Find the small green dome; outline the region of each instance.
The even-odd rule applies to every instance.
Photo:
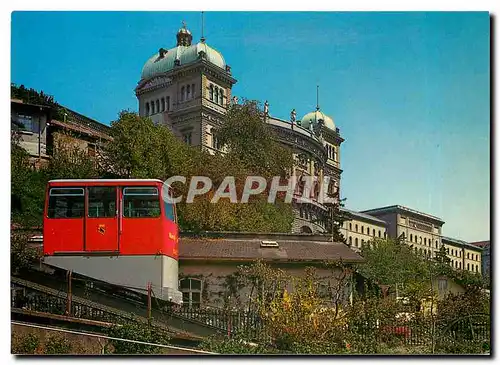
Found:
[[[222,55],[217,51],[203,42],[198,43],[193,45],[185,46],[180,45],[165,52],[162,59],[159,53],[157,53],[150,58],[145,64],[142,70],[141,79],[148,79],[158,74],[166,73],[174,68],[176,59],[178,59],[180,66],[188,64],[197,61],[200,57],[199,52],[203,51],[205,53],[207,61],[220,68],[225,69],[226,64]]]
[[[325,114],[319,110],[315,110],[317,111],[311,112],[309,113],[304,116],[301,121],[301,125],[302,127],[308,129],[312,123],[313,127],[319,120],[323,120],[325,126],[330,129],[334,131],[336,130],[336,128],[333,119]]]

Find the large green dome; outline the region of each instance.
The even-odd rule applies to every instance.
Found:
[[[217,51],[203,42],[198,43],[193,45],[185,46],[180,45],[166,51],[165,52],[162,58],[159,53],[157,53],[147,60],[142,70],[141,79],[148,79],[158,74],[166,73],[174,68],[175,64],[175,60],[179,59],[179,65],[182,66],[197,61],[200,57],[199,52],[203,51],[206,56],[206,60],[216,66],[225,69],[226,64],[222,55]]]
[[[319,120],[323,120],[324,125],[328,128],[334,131],[336,130],[336,128],[333,119],[325,114],[319,110],[317,110],[307,114],[303,117],[301,121],[301,125],[302,127],[308,129],[312,123],[313,127],[317,124]]]

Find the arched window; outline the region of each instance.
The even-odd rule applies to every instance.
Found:
[[[367,227],[367,235],[371,234],[370,233],[370,229],[371,228]]]
[[[410,234],[410,242],[413,242],[413,236],[414,235]]]
[[[424,239],[424,245],[428,244],[427,243],[427,239],[425,237]]]
[[[438,248],[438,242],[436,239],[435,243],[435,247]]]
[[[149,102],[146,102],[145,107],[145,115],[148,116],[149,116],[150,112],[150,107]]]
[[[179,288],[182,293],[183,297],[183,306],[193,307],[196,308],[200,307],[201,303],[202,281],[198,279],[190,278],[180,279]]]
[[[164,112],[165,110],[165,99],[163,96],[161,99],[161,111]]]
[[[223,89],[220,89],[219,96],[219,103],[220,105],[224,105],[224,101],[223,100],[224,96],[224,92]]]
[[[470,270],[469,263],[467,263],[467,270]]]
[[[422,252],[423,254],[421,247],[419,250],[419,254],[422,255]]]
[[[478,267],[478,265],[476,265],[476,272],[479,272]]]
[[[155,108],[157,113],[160,112],[160,103],[158,98],[156,101],[156,108]]]
[[[358,226],[359,225],[355,224],[355,231],[358,232]]]
[[[458,268],[458,263],[459,262],[455,261],[455,268]]]
[[[355,238],[355,247],[358,247],[358,238]]]
[[[302,226],[301,229],[301,233],[306,233],[310,234],[313,233],[310,227],[306,226]]]
[[[154,101],[151,101],[151,113],[152,115],[155,114],[155,105]]]
[[[352,231],[352,223],[349,223],[349,230]]]
[[[166,110],[169,111],[170,109],[170,96],[167,96],[166,99]]]
[[[364,233],[364,226],[361,226],[361,233]]]
[[[185,89],[184,85],[183,87],[182,85],[181,90],[180,101],[184,101]]]
[[[352,246],[352,237],[353,236],[349,237],[349,245]]]
[[[378,237],[381,238],[381,232],[379,229],[378,233]]]
[[[463,268],[462,267],[461,262],[459,262],[459,269]]]
[[[469,259],[469,253],[467,253],[467,259]]]
[[[186,100],[189,100],[191,97],[191,85],[187,85],[186,90]]]
[[[219,95],[219,88],[216,87],[215,89],[215,93],[214,100],[217,104],[218,101]]]
[[[214,93],[214,89],[213,85],[210,85],[209,90],[209,97],[211,101],[213,101]]]

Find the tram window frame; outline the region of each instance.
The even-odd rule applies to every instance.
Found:
[[[145,219],[157,219],[161,218],[162,214],[160,199],[159,189],[155,186],[128,186],[122,188],[122,214],[123,218]],[[130,211],[126,209],[126,203],[127,197],[140,197],[145,196],[156,197],[156,200],[153,199],[149,201],[156,201],[159,205],[156,207],[151,208],[153,209],[147,208],[152,211],[157,208],[158,213],[157,215],[137,216],[130,214],[134,212],[137,212],[137,208],[133,209]],[[155,192],[153,193],[143,192],[148,189]],[[136,193],[127,193],[127,190],[132,191],[136,190]],[[130,215],[126,215],[127,212]]]
[[[49,190],[49,195],[47,211],[47,218],[52,219],[84,219],[85,215],[86,196],[84,187],[51,187]],[[68,209],[66,206],[66,216],[55,216],[56,209],[54,206],[58,202],[58,197],[66,197],[64,198],[72,197],[81,199],[81,204],[80,215],[74,216],[67,216]],[[68,193],[68,191],[79,191],[82,193]],[[63,193],[58,193],[58,191],[67,191]]]
[[[87,189],[87,218],[116,218],[117,214],[116,204],[117,200],[117,186],[88,186]],[[92,202],[91,200],[93,196],[91,192],[92,189],[106,189],[113,190],[113,200],[110,199],[107,210],[103,209],[106,213],[112,213],[112,215],[99,215],[99,208],[97,208],[97,215],[91,215],[91,210],[95,208],[91,206]],[[109,205],[110,207],[111,203],[114,203],[114,209],[110,210]],[[100,202],[103,200],[99,200],[96,202]],[[111,195],[107,197],[111,197]],[[104,207],[104,202],[103,205]]]

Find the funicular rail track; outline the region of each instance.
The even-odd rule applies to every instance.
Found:
[[[33,311],[50,313],[58,315],[68,315],[73,317],[109,323],[116,323],[133,320],[142,323],[150,323],[169,332],[177,337],[200,340],[204,337],[217,333],[225,333],[226,330],[217,326],[212,326],[189,316],[185,316],[182,310],[177,310],[167,306],[165,302],[157,299],[153,295],[148,306],[147,295],[143,295],[132,290],[76,275],[72,280],[72,285],[70,299],[71,303],[68,307],[68,282],[60,276],[36,270],[11,277],[11,284],[13,292],[11,307],[19,309],[29,309]]]

